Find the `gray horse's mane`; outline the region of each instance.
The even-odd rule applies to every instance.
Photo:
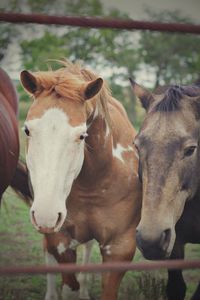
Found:
[[[172,85],[174,86],[169,86],[161,88],[158,88],[155,92],[155,94],[163,94],[163,98],[157,103],[153,109],[154,111],[165,112],[169,112],[176,111],[180,109],[180,105],[181,99],[185,98],[186,97],[196,97],[200,96],[200,86],[196,85],[184,86]]]

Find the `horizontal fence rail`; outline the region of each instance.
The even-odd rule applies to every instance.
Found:
[[[136,21],[128,19],[116,19],[110,18],[88,17],[57,16],[52,15],[32,14],[26,14],[7,12],[0,12],[0,22],[19,23],[17,24],[30,23],[48,25],[63,25],[90,28],[108,28],[115,29],[138,30],[144,30],[166,32],[189,33],[196,34],[200,34],[200,25],[177,23],[162,23],[158,22]],[[43,265],[35,266],[24,266],[0,267],[0,276],[16,276],[22,274],[33,274],[60,273],[75,273],[79,272],[94,273],[126,271],[150,271],[164,269],[200,269],[200,260],[163,260],[165,261],[141,262],[138,263],[122,262],[95,264],[80,265],[76,264],[61,264],[53,266],[47,266]]]
[[[99,17],[81,17],[65,16],[61,16],[38,14],[27,14],[7,12],[0,12],[0,22],[21,23],[30,23],[50,25],[64,25],[82,27],[89,28],[87,27],[100,28],[122,29],[131,30],[145,30],[166,32],[189,33],[196,34],[200,34],[200,25],[189,24],[181,23],[163,23],[159,22],[139,21],[128,19],[101,18]]]
[[[22,274],[34,274],[57,273],[75,273],[79,272],[94,273],[101,273],[111,271],[111,272],[126,271],[148,271],[164,269],[200,269],[200,260],[164,260],[166,261],[143,262],[136,263],[122,262],[111,263],[79,265],[75,264],[61,264],[53,266],[43,266],[45,265],[37,266],[10,267],[0,267],[0,276],[3,276],[7,275],[11,276]]]

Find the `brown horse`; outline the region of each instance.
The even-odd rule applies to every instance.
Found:
[[[141,102],[147,113],[146,117],[138,135],[135,140],[135,144],[138,150],[139,156],[139,175],[143,185],[143,194],[141,220],[137,229],[137,245],[147,259],[160,259],[168,257],[172,259],[184,259],[184,245],[187,243],[200,243],[200,128],[200,87],[195,85],[191,86],[171,86],[159,88],[152,94],[134,82],[132,82],[134,93],[140,98]],[[167,295],[169,299],[180,300],[184,299],[186,288],[181,271],[178,270],[168,271]],[[199,285],[192,299],[200,299],[200,287]]]
[[[5,190],[11,182],[15,172],[17,165],[19,154],[18,124],[17,116],[18,110],[18,100],[16,92],[11,80],[8,76],[5,71],[0,68],[0,200]]]
[[[139,221],[141,204],[141,186],[137,176],[138,161],[134,146],[132,142],[135,133],[121,104],[111,96],[108,88],[103,80],[88,70],[82,69],[79,65],[65,62],[63,68],[53,71],[31,73],[25,70],[21,74],[21,80],[24,87],[33,97],[34,101],[28,113],[24,128],[27,138],[27,146],[26,159],[34,196],[34,200],[31,209],[31,221],[38,231],[45,234],[44,243],[48,262],[55,260],[60,263],[76,261],[76,245],[95,239],[99,244],[103,262],[118,261],[130,261],[133,257],[135,250],[135,229]],[[103,285],[102,300],[112,300],[117,299],[117,291],[124,273],[105,273],[103,277]],[[79,284],[74,274],[63,276],[63,290],[67,299],[78,299]],[[46,299],[57,299],[53,276],[48,275],[48,283]]]

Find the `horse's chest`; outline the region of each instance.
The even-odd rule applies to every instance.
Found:
[[[134,218],[135,211],[138,207],[135,202],[134,204],[132,191],[128,192],[120,188],[113,189],[105,187],[104,188],[91,191],[87,193],[78,193],[71,196],[69,200],[67,205],[68,215],[70,219],[74,224],[76,229],[76,238],[82,240],[87,240],[87,238],[94,238],[100,241],[105,239],[106,241],[107,235],[113,235],[117,234],[117,232],[125,230],[127,226],[130,226],[131,222],[135,221]]]

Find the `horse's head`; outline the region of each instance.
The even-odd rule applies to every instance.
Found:
[[[87,129],[86,124],[88,107],[86,104],[87,100],[93,97],[100,91],[103,81],[101,78],[86,82],[79,76],[69,72],[65,68],[54,71],[31,73],[25,70],[21,74],[21,81],[25,89],[32,95],[34,99],[33,103],[28,112],[24,126],[24,130],[27,136],[26,160],[34,195],[34,200],[31,209],[31,220],[34,226],[41,232],[45,233],[58,231],[61,227],[67,215],[66,204],[66,200],[71,190],[74,181],[80,172],[84,159],[84,141],[87,135]]]
[[[147,259],[161,259],[169,256],[173,248],[176,236],[175,230],[175,226],[182,214],[186,201],[190,201],[196,192],[199,184],[200,168],[200,148],[199,144],[200,140],[200,89],[195,86],[182,87],[172,86],[159,89],[153,94],[145,90],[136,83],[132,82],[134,92],[140,99],[143,106],[147,112],[146,117],[139,133],[136,137],[135,142],[139,155],[139,175],[142,181],[143,189],[143,196],[141,220],[137,228],[137,243],[139,248]]]

